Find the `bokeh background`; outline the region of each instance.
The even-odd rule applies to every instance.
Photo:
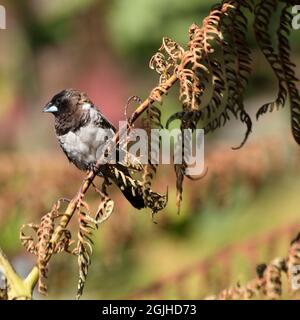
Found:
[[[124,106],[129,96],[137,95],[144,99],[157,81],[157,77],[148,67],[149,60],[159,47],[163,36],[168,36],[183,44],[187,43],[189,24],[202,22],[213,2],[201,0],[111,0],[26,0],[0,1],[7,8],[7,30],[0,30],[0,245],[11,259],[19,272],[26,275],[34,263],[34,257],[24,253],[19,240],[19,230],[22,223],[37,222],[59,197],[71,198],[77,191],[84,174],[69,164],[60,150],[54,134],[52,116],[43,114],[42,108],[54,94],[63,89],[73,87],[87,92],[94,102],[115,125],[124,117]],[[238,282],[243,283],[255,276],[255,265],[278,255],[285,255],[290,241],[300,226],[299,194],[300,186],[300,147],[291,139],[288,108],[267,115],[254,124],[253,133],[245,147],[237,152],[230,149],[241,142],[245,128],[233,120],[225,127],[206,137],[205,158],[208,174],[202,181],[186,182],[181,214],[177,214],[175,203],[175,178],[172,168],[165,167],[159,171],[154,188],[162,193],[169,187],[169,206],[152,222],[150,212],[132,209],[116,189],[113,195],[115,210],[111,218],[94,234],[95,250],[83,298],[101,299],[116,298],[202,298]],[[248,89],[246,105],[252,116],[261,105],[275,96],[276,82],[269,67],[255,45],[250,27],[249,39],[253,47],[253,75]],[[77,263],[74,257],[63,255],[51,259],[49,278],[49,298],[71,298],[75,296],[77,281]],[[173,89],[163,105],[164,117],[180,108],[177,91]],[[300,30],[292,32],[291,39],[294,61],[300,66]],[[96,196],[90,195],[89,201],[97,204]]]

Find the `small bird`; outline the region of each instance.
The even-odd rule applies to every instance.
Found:
[[[103,155],[103,148],[106,143],[105,138],[108,130],[113,136],[117,130],[114,127],[95,106],[85,93],[72,89],[68,89],[62,91],[54,96],[48,104],[44,107],[43,112],[52,113],[55,118],[55,131],[61,147],[69,160],[78,168],[85,171],[90,170],[95,170],[96,161]],[[115,166],[121,174],[117,174],[111,167],[104,164],[100,166],[97,175],[112,180],[120,189],[126,198],[135,208],[140,209],[145,207],[145,203],[141,184],[131,178],[129,171],[128,166],[122,162],[118,162]],[[133,189],[132,184],[124,183],[124,180],[135,181]],[[153,192],[154,197],[158,198],[161,196]]]

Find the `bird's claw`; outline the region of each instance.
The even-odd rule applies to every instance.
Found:
[[[92,162],[88,164],[88,170],[91,171],[92,171],[98,174],[100,169],[98,168],[100,167],[98,167],[96,162]]]

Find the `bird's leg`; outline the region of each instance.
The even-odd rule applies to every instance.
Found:
[[[99,166],[98,168],[97,166],[97,162],[95,161],[91,162],[89,162],[87,166],[89,171],[93,171],[94,172],[99,176],[103,177],[102,171],[101,173]]]

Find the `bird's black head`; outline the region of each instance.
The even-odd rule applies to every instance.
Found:
[[[61,135],[65,134],[71,130],[75,132],[77,130],[88,121],[90,117],[89,114],[90,109],[94,108],[93,104],[86,94],[73,89],[67,89],[55,95],[48,104],[44,107],[43,111],[48,113],[52,113],[55,117],[55,129],[57,134]]]
[[[48,104],[44,107],[43,112],[52,113],[56,117],[62,116],[73,115],[78,112],[84,111],[89,109],[92,105],[92,103],[85,93],[80,92],[74,89],[66,89],[55,95]]]

